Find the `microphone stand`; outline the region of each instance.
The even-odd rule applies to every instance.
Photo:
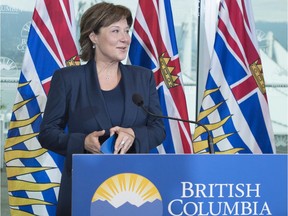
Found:
[[[209,130],[206,126],[198,122],[189,120],[181,119],[173,117],[163,116],[157,115],[149,111],[143,106],[143,102],[139,102],[141,103],[136,103],[136,105],[141,106],[142,109],[147,113],[152,116],[159,118],[164,118],[179,121],[191,123],[196,124],[199,126],[203,127],[207,133],[208,137],[207,142],[208,140],[208,145],[209,153],[211,154],[215,154],[214,146],[213,141],[213,139]]]

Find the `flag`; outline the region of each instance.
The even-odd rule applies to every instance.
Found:
[[[4,148],[4,155],[6,166],[8,185],[10,211],[11,215],[55,215],[59,188],[64,158],[57,154],[42,148],[37,139],[49,88],[51,77],[56,69],[71,65],[80,64],[76,45],[74,40],[76,32],[76,28],[74,18],[74,13],[73,0],[37,0],[30,27],[29,33],[17,90],[15,103],[13,107],[11,120],[9,127],[8,136]]]
[[[218,24],[215,37],[214,50],[211,58],[211,65],[208,74],[201,108],[197,120],[208,128],[212,133],[216,153],[275,153],[275,148],[274,139],[269,111],[261,60],[259,53],[256,36],[251,4],[251,0],[222,0],[219,7]],[[197,127],[193,136],[193,149],[195,153],[207,152],[207,135],[202,127]]]
[[[188,115],[185,97],[182,83],[181,82],[181,72],[174,27],[170,0],[139,0],[139,3],[136,14],[129,53],[129,60],[134,65],[139,65],[150,69],[154,72],[154,76],[156,81],[157,89],[162,109],[163,115],[184,119],[188,119]],[[166,138],[163,143],[151,152],[160,153],[191,153],[191,149],[192,139],[190,129],[190,124],[166,119],[164,121],[166,133]]]
[[[196,104],[197,102],[196,112],[198,112],[201,106],[203,93],[205,89],[205,85],[207,80],[207,76],[210,66],[211,56],[212,56],[215,38],[215,33],[216,31],[218,14],[219,10],[218,9],[220,0],[200,0],[200,7],[199,11],[200,15],[199,17],[198,32],[199,38],[198,51],[198,57],[197,80],[197,99]]]

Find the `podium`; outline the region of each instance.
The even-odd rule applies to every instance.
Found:
[[[246,155],[242,154],[236,155],[188,155],[184,154],[170,155],[143,154],[125,155],[99,155],[75,154],[73,158],[72,183],[72,216],[92,215],[96,216],[100,215],[137,216],[201,215],[287,215],[287,155]]]

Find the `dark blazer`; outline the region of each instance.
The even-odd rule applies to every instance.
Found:
[[[109,130],[112,126],[99,84],[96,70],[95,61],[91,60],[85,65],[62,68],[54,73],[51,83],[51,85],[38,138],[43,148],[51,150],[62,155],[66,156],[65,165],[65,169],[63,170],[58,200],[57,215],[71,215],[71,192],[72,188],[71,183],[72,154],[77,153],[86,153],[84,149],[84,140],[87,135],[94,131],[106,130],[106,135],[109,135]],[[137,66],[126,65],[120,64],[120,69],[124,86],[124,118],[121,127],[132,128],[135,134],[135,140],[133,144],[132,153],[148,153],[150,149],[154,148],[160,144],[165,138],[165,132],[162,120],[149,116],[139,107],[134,104],[132,100],[132,94],[137,93],[143,97],[144,105],[152,112],[161,115],[161,109],[154,79],[153,72],[145,68]]]

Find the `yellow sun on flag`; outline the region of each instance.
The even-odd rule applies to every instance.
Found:
[[[112,205],[117,208],[127,202],[128,202],[138,207],[147,202],[152,202],[158,199],[158,200],[162,201],[161,196],[156,187],[146,178],[137,174],[127,173],[122,173],[124,174],[119,174],[111,177],[101,184],[96,191],[92,199],[92,202],[99,200],[103,201],[106,200]]]

